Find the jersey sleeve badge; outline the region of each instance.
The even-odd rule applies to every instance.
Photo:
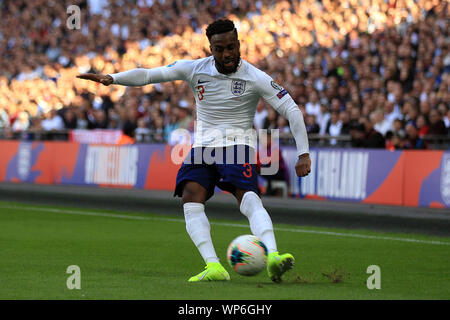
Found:
[[[288,92],[287,90],[286,90],[275,82],[273,81],[271,81],[271,85],[275,90],[280,91],[277,93],[277,97],[280,99],[284,97]]]

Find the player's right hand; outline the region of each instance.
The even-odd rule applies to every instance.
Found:
[[[86,73],[75,76],[78,78],[81,79],[89,80],[101,83],[106,86],[107,86],[113,83],[113,78],[109,75],[105,75],[89,73]]]

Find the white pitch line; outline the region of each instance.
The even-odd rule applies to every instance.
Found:
[[[154,221],[160,221],[184,223],[184,219],[138,216],[130,215],[112,214],[99,212],[85,211],[81,211],[66,209],[44,208],[21,206],[0,205],[0,208],[4,209],[37,211],[41,212],[58,213],[89,216],[104,217],[124,219]],[[274,228],[275,231],[279,231],[325,235],[344,237],[349,237],[365,239],[383,240],[392,241],[400,241],[405,242],[438,245],[450,245],[450,242],[437,241],[431,240],[425,240],[406,238],[401,238],[381,236],[375,236],[351,233],[344,233],[303,229],[281,228]],[[214,222],[210,222],[212,225],[233,227],[240,228],[249,228],[249,226],[245,224]]]

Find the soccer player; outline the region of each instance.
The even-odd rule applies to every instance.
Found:
[[[189,282],[230,280],[230,276],[217,257],[211,238],[209,221],[205,213],[205,203],[213,195],[215,186],[230,192],[236,197],[240,210],[248,219],[252,233],[260,238],[267,247],[268,255],[267,272],[272,281],[281,282],[283,274],[293,267],[295,259],[290,253],[279,254],[275,238],[271,219],[258,194],[256,165],[250,162],[255,140],[246,135],[252,127],[256,107],[261,97],[289,121],[289,125],[296,142],[298,160],[295,167],[297,176],[302,177],[307,175],[311,169],[308,140],[302,113],[287,91],[273,81],[271,77],[241,58],[238,34],[233,22],[227,19],[220,19],[210,24],[206,30],[212,56],[195,60],[179,60],[167,66],[149,69],[139,68],[110,75],[82,74],[76,77],[98,82],[107,85],[113,84],[135,86],[178,80],[188,81],[196,101],[197,122],[192,149],[179,170],[176,181],[175,195],[182,197],[187,232],[198,249],[206,264],[205,270],[190,278]],[[211,154],[218,153],[225,155],[229,151],[245,152],[245,163],[239,163],[236,159],[206,163],[203,159],[199,162],[195,155],[202,154],[208,148],[214,148]],[[219,130],[224,135],[218,139],[216,134]]]

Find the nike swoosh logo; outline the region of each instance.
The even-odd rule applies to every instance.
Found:
[[[210,81],[203,81],[199,79],[198,82],[198,84],[208,83]]]
[[[207,275],[209,271],[206,271],[200,278],[199,276],[199,280],[203,280],[203,278]]]

